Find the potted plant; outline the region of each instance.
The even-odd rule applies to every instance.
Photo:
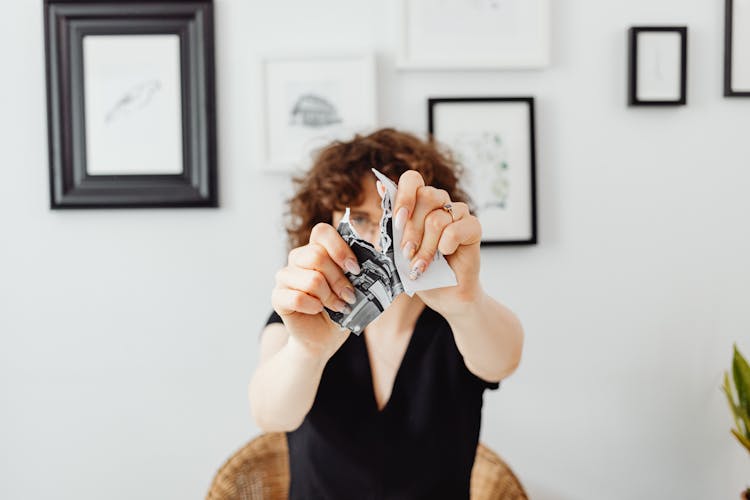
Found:
[[[732,367],[732,371],[734,386],[734,391],[731,386],[728,372],[724,373],[723,391],[727,398],[731,410],[733,414],[736,427],[731,429],[731,432],[745,449],[750,453],[750,366],[737,348],[736,344],[734,344],[734,353]],[[750,500],[750,488],[747,488],[741,495],[741,499],[746,500]]]

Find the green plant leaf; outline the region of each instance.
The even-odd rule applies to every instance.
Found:
[[[750,451],[750,439],[749,439],[738,432],[734,429],[731,429],[731,432],[737,439],[747,450],[749,453]]]
[[[740,406],[735,402],[728,380],[723,388],[726,395],[735,419],[738,432],[739,432],[750,439],[750,415]]]
[[[724,372],[724,375],[722,389],[726,396],[733,417],[735,422],[736,427],[738,431],[742,432],[742,427],[737,405],[734,398],[730,384],[728,372]],[[747,425],[745,428],[747,429]]]
[[[740,352],[734,343],[734,350],[733,371],[734,383],[739,401],[739,406],[744,410],[745,414],[750,414],[750,367],[745,359]],[[746,431],[750,431],[749,427]]]
[[[728,398],[733,415],[735,419],[735,423],[737,428],[737,431],[749,438],[748,434],[748,430],[750,430],[750,416],[740,407],[733,403],[733,401],[728,396]]]

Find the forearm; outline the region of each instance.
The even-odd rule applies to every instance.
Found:
[[[258,426],[266,432],[291,431],[299,427],[312,406],[327,359],[313,356],[304,350],[291,336],[285,346],[281,349],[257,369],[249,383],[249,396],[252,415]]]
[[[500,380],[511,374],[520,362],[524,335],[520,321],[512,311],[486,294],[482,292],[477,300],[469,302],[461,310],[446,317],[452,329],[457,346],[463,357],[468,368],[474,373],[486,380]]]

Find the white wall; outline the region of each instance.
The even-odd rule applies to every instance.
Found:
[[[4,499],[201,499],[222,460],[259,431],[250,420],[245,388],[257,358],[256,335],[269,310],[273,274],[284,258],[279,213],[289,182],[259,173],[259,56],[278,51],[377,49],[380,65],[378,80],[380,123],[423,133],[428,95],[535,95],[538,100],[539,244],[534,247],[483,249],[483,277],[486,288],[523,318],[527,338],[522,366],[500,391],[487,394],[482,439],[510,462],[535,500],[663,498],[702,499],[735,498],[750,479],[750,461],[729,435],[731,419],[719,388],[722,370],[728,368],[734,339],[750,355],[750,277],[748,100],[721,98],[723,2],[673,0],[614,2],[590,0],[555,0],[553,8],[553,65],[544,71],[399,73],[394,70],[395,0],[242,1],[216,0],[217,84],[221,209],[49,211],[43,42],[41,2],[4,2],[0,24],[0,138],[0,497]],[[689,106],[675,109],[628,109],[625,105],[627,27],[644,23],[689,25]]]

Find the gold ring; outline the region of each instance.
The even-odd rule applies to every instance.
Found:
[[[455,216],[454,218],[453,208],[451,203],[447,203],[442,206],[442,207],[444,210],[448,212],[451,216],[452,221],[455,222]]]

